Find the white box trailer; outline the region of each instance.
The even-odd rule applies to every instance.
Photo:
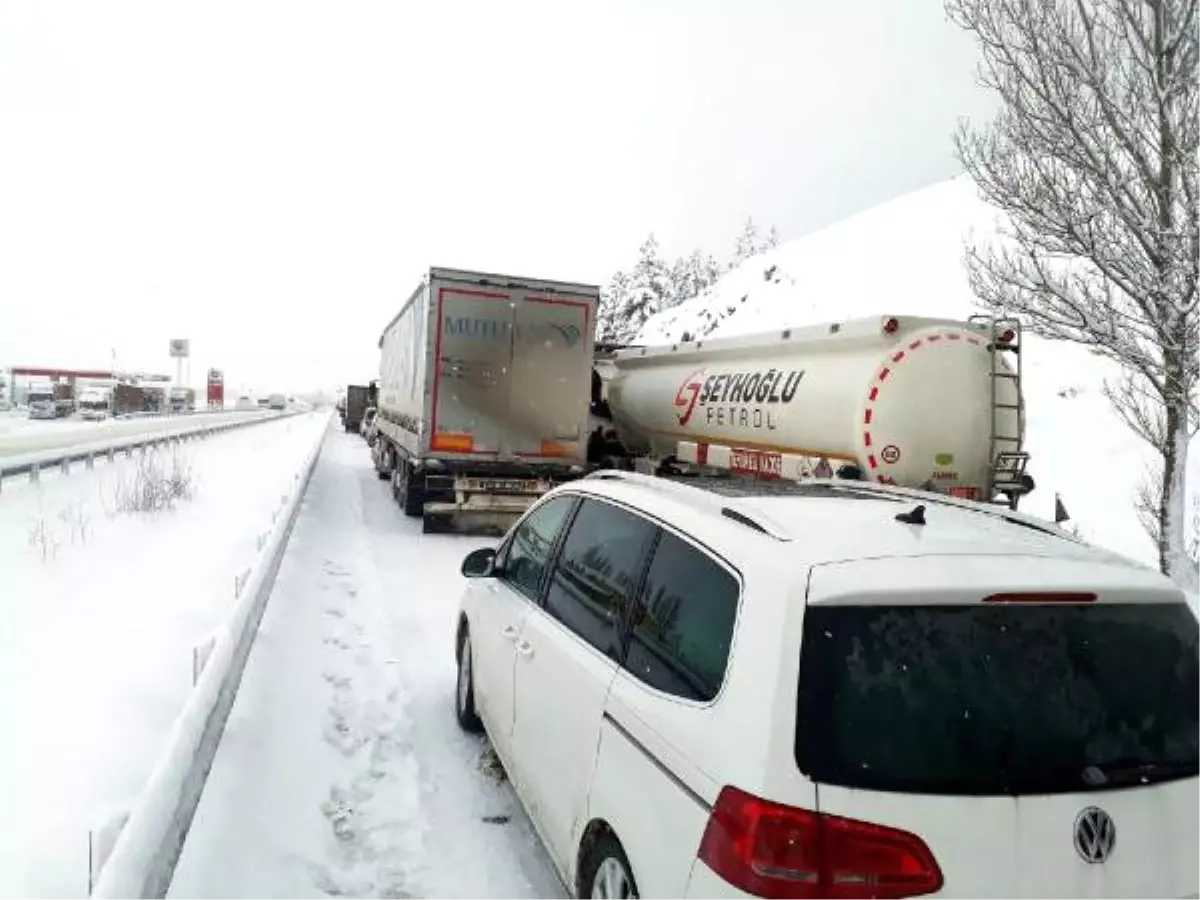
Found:
[[[446,522],[457,528],[503,529],[554,483],[582,475],[586,465],[593,344],[599,288],[589,285],[433,267],[382,333],[376,426],[378,438],[372,452],[379,477],[391,479],[394,495],[409,515],[424,517],[426,531]]]

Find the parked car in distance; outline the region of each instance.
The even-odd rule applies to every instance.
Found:
[[[605,471],[555,488],[528,511],[498,545],[466,556],[456,643],[456,718],[469,731],[484,728],[565,884],[578,896],[716,897],[965,896],[1196,896],[1198,889],[1197,620],[1180,591],[1158,573],[1085,544],[1045,522],[1000,508],[882,485],[693,478],[686,481]]]

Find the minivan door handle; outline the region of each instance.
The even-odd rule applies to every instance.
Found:
[[[508,640],[515,641],[518,635],[518,630],[515,626],[509,625],[501,629],[501,635]]]

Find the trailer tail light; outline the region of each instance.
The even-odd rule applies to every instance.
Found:
[[[893,334],[899,329],[899,322],[897,318],[892,317],[885,320],[883,327],[883,331],[888,334]]]
[[[943,887],[943,876],[927,845],[918,836],[897,829],[772,803],[727,785],[721,792],[711,814],[698,851],[698,858],[737,889],[761,897],[841,898],[860,897],[901,898],[934,893]]]
[[[473,452],[473,437],[469,434],[439,433],[434,435],[431,441],[431,449],[449,452]]]
[[[1078,604],[1096,602],[1097,594],[1090,592],[1011,592],[993,594],[985,597],[983,602],[996,603]]]
[[[1012,329],[1007,329],[1000,335],[999,340],[1001,344],[1010,344],[1015,339],[1016,335],[1015,331]]]

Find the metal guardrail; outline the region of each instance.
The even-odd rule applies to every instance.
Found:
[[[68,474],[72,463],[82,463],[89,469],[93,468],[96,458],[103,458],[111,462],[119,452],[131,457],[135,450],[195,437],[202,437],[239,427],[279,420],[301,414],[299,410],[282,412],[247,411],[247,418],[208,424],[191,424],[175,429],[165,429],[148,434],[132,435],[65,447],[59,447],[6,457],[0,455],[0,492],[2,492],[4,479],[28,473],[31,481],[39,480],[41,471],[57,469]]]

